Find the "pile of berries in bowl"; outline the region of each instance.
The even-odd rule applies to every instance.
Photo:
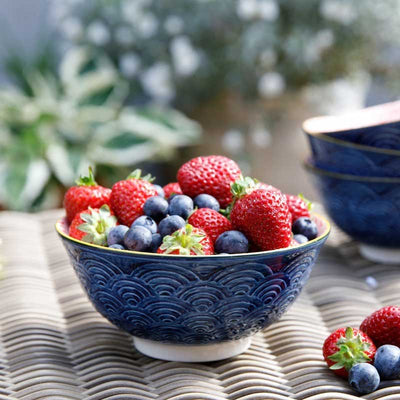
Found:
[[[378,389],[381,381],[400,379],[400,306],[386,306],[374,312],[363,320],[359,328],[340,328],[331,333],[324,343],[323,348],[323,355],[330,369],[337,375],[348,379],[350,385],[360,394],[368,394]]]
[[[248,177],[243,177],[239,167],[234,161],[222,156],[196,157],[181,166],[177,174],[178,182],[172,182],[163,187],[157,186],[149,175],[142,177],[140,171],[135,171],[126,179],[115,183],[110,190],[97,185],[92,174],[79,180],[78,184],[67,191],[64,202],[67,217],[57,222],[56,228],[66,248],[83,288],[98,311],[116,325],[133,335],[135,345],[142,353],[161,359],[183,361],[208,361],[226,358],[241,353],[249,346],[252,335],[277,320],[297,297],[308,278],[319,252],[329,233],[329,224],[323,217],[310,213],[309,204],[304,198],[292,195],[286,195],[276,188]]]
[[[342,230],[359,242],[361,254],[373,261],[400,264],[400,254],[400,102],[394,102],[361,110],[348,115],[311,118],[303,123],[303,127],[310,144],[312,155],[305,163],[320,193],[322,201],[330,217]]]

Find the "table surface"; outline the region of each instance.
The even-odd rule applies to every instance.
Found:
[[[61,214],[60,209],[35,215],[9,212],[0,213],[0,237],[3,241],[0,251],[4,268],[0,292],[0,400],[83,399],[87,400],[118,399],[201,400],[342,399],[358,399],[347,383],[328,370],[321,354],[322,343],[331,331],[340,326],[358,326],[365,316],[384,305],[400,303],[400,266],[378,265],[360,258],[356,244],[335,228],[319,258],[305,290],[281,320],[255,336],[249,350],[242,355],[223,361],[199,364],[160,361],[142,355],[133,348],[131,337],[113,326],[95,311],[83,292],[69,262],[65,251],[54,230],[54,223]],[[380,389],[361,398],[400,400],[400,381],[383,382]],[[369,275],[376,279],[377,287],[367,284]]]

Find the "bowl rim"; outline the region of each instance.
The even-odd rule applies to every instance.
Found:
[[[65,233],[63,231],[60,225],[66,217],[58,219],[55,225],[55,229],[59,236],[69,241],[74,242],[87,247],[99,249],[103,251],[119,254],[133,255],[138,256],[152,256],[184,259],[189,260],[210,258],[208,259],[223,258],[236,258],[254,256],[266,255],[283,254],[290,253],[294,250],[304,249],[327,238],[331,230],[331,224],[327,218],[317,213],[311,213],[311,215],[321,220],[324,224],[324,230],[320,236],[305,243],[294,247],[289,247],[272,250],[247,253],[229,254],[223,255],[219,254],[209,255],[194,255],[164,254],[154,253],[115,249],[86,242],[73,238]]]
[[[326,117],[315,117],[307,119],[303,122],[302,127],[303,132],[307,135],[329,143],[332,143],[341,146],[355,149],[366,152],[398,156],[400,157],[400,150],[381,148],[375,147],[354,143],[353,142],[340,139],[327,135],[327,133],[334,133],[330,131],[326,132],[313,132],[307,129],[306,125],[312,120],[319,118],[329,118],[328,116]],[[354,129],[360,129],[359,127]]]
[[[303,160],[303,167],[307,170],[314,174],[319,175],[331,177],[343,180],[364,182],[379,183],[385,183],[400,184],[400,177],[375,177],[346,174],[335,172],[329,171],[319,167],[314,166],[311,161],[306,159],[307,160]]]

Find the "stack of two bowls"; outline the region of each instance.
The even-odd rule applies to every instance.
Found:
[[[364,109],[349,115],[337,117],[319,117],[310,119],[304,122],[303,127],[311,146],[312,156],[305,163],[307,169],[313,177],[325,208],[333,221],[345,232],[360,243],[360,251],[363,256],[373,261],[400,264],[400,101]]]

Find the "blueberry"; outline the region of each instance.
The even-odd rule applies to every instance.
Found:
[[[150,197],[145,203],[143,208],[144,214],[152,218],[156,221],[160,221],[162,219],[167,215],[168,211],[169,204],[168,203],[164,198],[157,196],[153,196],[155,197]]]
[[[380,376],[383,380],[390,379],[395,379],[400,377],[400,350],[397,346],[391,345],[384,345],[379,347],[375,355],[374,365],[378,371]]]
[[[358,393],[363,394],[371,393],[377,389],[380,383],[380,379],[379,374],[376,368],[372,365],[368,363],[360,363],[355,365],[350,369],[349,374],[349,383]]]
[[[158,196],[163,197],[161,198],[165,198],[165,194],[163,189],[160,185],[154,184],[153,185],[157,192]]]
[[[173,194],[170,195],[168,199],[167,198],[168,203],[171,203],[172,199],[178,195],[178,194],[173,193]]]
[[[177,215],[172,215],[167,217],[160,221],[159,226],[159,232],[163,238],[165,235],[170,235],[177,230],[185,226],[186,222],[183,218]]]
[[[214,210],[218,212],[220,209],[220,205],[217,199],[214,197],[210,195],[206,194],[200,194],[194,198],[194,206],[195,206],[199,208],[209,208]]]
[[[118,225],[114,227],[113,227],[108,231],[107,236],[107,243],[110,247],[115,244],[122,244],[123,242],[124,236],[128,230],[129,229],[127,226],[123,225]]]
[[[144,227],[150,231],[152,233],[156,233],[157,231],[157,225],[155,221],[151,218],[147,216],[140,216],[132,223],[131,228],[135,227],[136,226],[140,226]]]
[[[125,250],[125,247],[120,244],[113,244],[108,247],[110,248],[122,250]]]
[[[215,251],[218,253],[226,253],[230,254],[239,253],[248,253],[249,243],[247,239],[244,234],[240,232],[235,230],[234,230],[224,232],[220,235],[218,237],[215,243]]]
[[[169,204],[168,214],[173,215],[177,215],[181,217],[186,220],[192,212],[193,210],[193,201],[189,196],[183,195],[176,195],[171,201]]]
[[[152,235],[149,229],[142,226],[134,226],[129,229],[126,233],[124,237],[124,244],[126,248],[130,250],[141,251],[146,251],[149,247],[151,243],[152,239]]]
[[[162,242],[162,239],[161,234],[157,233],[153,233],[155,234],[152,234],[152,240],[149,249],[149,251],[154,253],[157,252],[157,251],[160,246]]]
[[[293,236],[293,239],[300,244],[302,244],[308,242],[308,238],[305,236],[301,234],[297,234]]]
[[[318,230],[316,224],[310,218],[306,217],[300,217],[293,223],[292,230],[294,234],[300,234],[305,236],[309,240],[316,238],[318,234]]]

